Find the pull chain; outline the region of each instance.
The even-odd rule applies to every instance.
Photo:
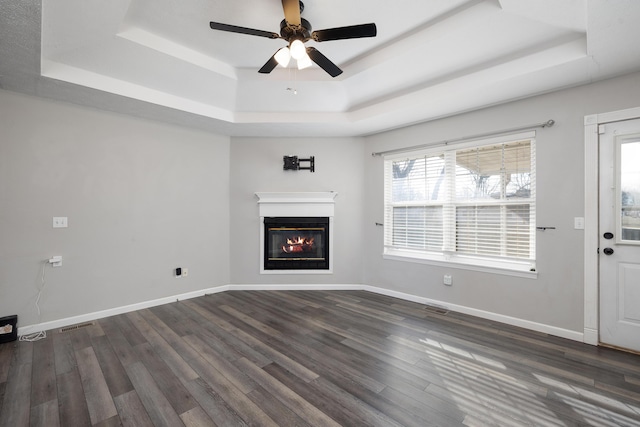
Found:
[[[287,91],[291,91],[294,95],[297,95],[297,87],[296,89],[297,83],[297,69],[294,69],[293,74],[294,72],[293,87],[287,87],[286,89]],[[289,67],[289,81],[291,82],[292,67]]]

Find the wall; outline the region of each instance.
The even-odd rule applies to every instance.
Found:
[[[0,316],[18,313],[20,326],[37,324],[227,284],[229,280],[229,239],[226,225],[229,221],[229,138],[61,103],[0,91]],[[52,216],[68,216],[69,228],[52,229]],[[40,299],[41,319],[37,315],[35,301],[42,282],[43,265],[46,285]],[[63,255],[63,267],[53,268],[43,261],[55,255]],[[189,267],[189,277],[173,278],[173,267]]]
[[[281,138],[231,138],[0,91],[0,315],[19,314],[21,327],[228,284],[363,284],[581,333],[583,324],[583,231],[573,229],[573,217],[583,216],[583,119],[585,115],[640,106],[640,73],[362,138],[301,139]],[[555,127],[537,131],[538,224],[558,228],[537,234],[538,278],[528,279],[382,259],[382,229],[374,224],[383,221],[382,209],[383,189],[382,158],[370,156],[372,152],[510,128],[555,119]],[[336,259],[332,275],[259,275],[259,223],[256,191],[328,191],[337,191],[334,247]],[[316,173],[282,171],[282,155],[316,156]],[[42,318],[38,320],[35,305],[45,259],[62,254],[65,264],[60,268],[45,267],[46,286],[41,298]],[[52,229],[52,216],[69,216],[68,229]],[[171,274],[175,266],[189,267],[189,278],[174,279]],[[443,274],[453,274],[454,285],[446,288],[442,283]]]
[[[359,138],[304,139],[272,138],[233,138],[231,146],[231,268],[231,284],[362,284],[362,256],[364,239],[362,232],[364,173],[364,141]],[[259,217],[256,192],[282,192],[336,191],[334,226],[334,266],[332,275],[320,274],[309,275],[293,274],[260,274],[259,233]],[[315,171],[283,171],[283,155],[296,155],[301,158],[315,157]]]
[[[365,244],[364,283],[445,303],[524,320],[579,333],[583,331],[583,297],[584,232],[573,228],[574,217],[584,216],[584,137],[583,120],[586,115],[640,106],[640,73],[570,89],[376,135],[367,138],[367,151],[365,171],[365,235],[369,237]],[[555,226],[556,230],[537,232],[537,279],[531,279],[382,259],[383,230],[373,222],[383,222],[383,158],[369,156],[374,152],[513,128],[518,126],[544,122],[549,119],[557,121],[554,127],[537,131],[537,224],[541,226]],[[453,287],[443,286],[443,274],[453,274]]]

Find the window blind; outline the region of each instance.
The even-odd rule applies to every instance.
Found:
[[[535,144],[532,138],[495,144],[466,145],[460,148],[448,148],[413,154],[409,153],[403,158],[385,159],[385,247],[389,249],[508,259],[535,260]]]

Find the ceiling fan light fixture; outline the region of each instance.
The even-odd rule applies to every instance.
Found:
[[[311,23],[300,16],[304,6],[301,0],[281,0],[285,18],[280,23],[280,33],[244,27],[211,21],[209,26],[213,30],[235,33],[274,39],[280,39],[288,42],[288,47],[280,49],[257,71],[262,74],[269,74],[279,65],[289,68],[291,58],[296,59],[298,69],[306,68],[315,63],[332,77],[336,77],[342,73],[341,69],[314,47],[305,47],[305,42],[310,40],[320,42],[368,37],[375,37],[377,33],[376,23],[353,25],[312,31]]]
[[[312,65],[312,61],[309,56],[305,53],[305,55],[298,59],[297,60],[297,65],[299,70],[301,70],[309,67]]]
[[[288,47],[284,47],[279,50],[276,53],[274,57],[278,63],[279,64],[283,67],[287,67],[289,63],[291,58],[291,54],[289,49]]]
[[[290,51],[291,55],[294,59],[298,60],[303,57],[306,56],[306,49],[303,42],[301,40],[297,39],[293,41],[292,41],[290,45]]]

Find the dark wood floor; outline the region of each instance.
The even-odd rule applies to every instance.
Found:
[[[455,313],[444,313],[421,305],[371,293],[355,291],[238,291],[221,293],[103,319],[93,325],[66,332],[50,331],[46,339],[33,343],[19,342],[0,344],[0,426],[207,426],[212,425],[332,426],[640,426],[640,356],[590,346]]]

